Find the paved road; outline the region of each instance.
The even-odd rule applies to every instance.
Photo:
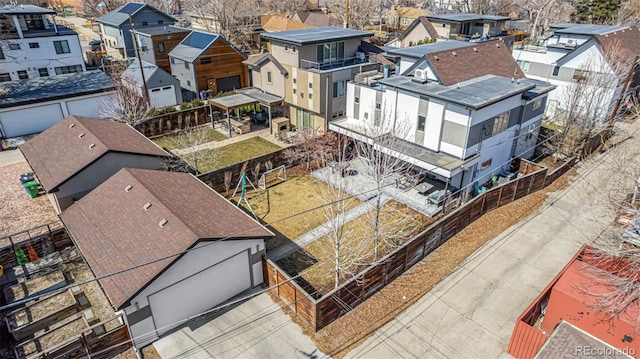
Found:
[[[597,191],[590,184],[597,183],[596,179],[607,175],[601,160],[611,152],[588,159],[578,171],[578,178],[567,189],[552,194],[540,210],[521,223],[513,226],[477,251],[452,274],[407,310],[350,353],[349,358],[510,358],[506,350],[516,319],[575,253],[584,242],[592,242],[613,220],[615,213],[594,199],[599,197]]]

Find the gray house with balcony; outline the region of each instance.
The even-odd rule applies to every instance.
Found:
[[[362,51],[361,44],[362,40],[374,34],[364,31],[330,26],[261,34],[262,39],[268,41],[270,54],[264,54],[257,60],[245,62],[250,71],[251,84],[262,91],[284,97],[285,116],[291,119],[291,123],[299,129],[326,132],[328,128],[328,122],[335,118],[344,116],[346,108],[346,84],[361,72],[377,71],[381,65],[374,57]]]
[[[96,20],[100,25],[100,33],[109,54],[119,57],[127,58],[135,56],[135,49],[131,29],[130,16],[135,30],[143,30],[155,27],[162,27],[175,24],[177,20],[170,16],[144,3],[131,2],[127,3],[104,15],[97,18]]]

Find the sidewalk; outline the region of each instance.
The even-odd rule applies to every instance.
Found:
[[[289,255],[295,252],[309,244],[328,234],[331,230],[331,226],[330,222],[325,222],[325,223],[304,234],[293,241],[291,241],[268,252],[267,256],[271,261],[276,261]],[[365,202],[355,207],[346,213],[345,218],[345,223],[351,221],[367,212],[371,208],[368,202]],[[383,204],[390,199],[385,195],[382,200]]]

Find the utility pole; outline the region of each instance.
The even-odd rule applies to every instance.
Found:
[[[346,13],[345,17],[344,28],[349,28],[349,0],[345,0],[346,2]]]
[[[150,106],[150,102],[148,90],[146,80],[144,74],[143,66],[138,45],[137,38],[134,27],[134,24],[131,15],[129,15],[129,19],[132,36],[133,41],[137,59],[139,64],[141,77],[143,86],[143,98],[146,105]]]

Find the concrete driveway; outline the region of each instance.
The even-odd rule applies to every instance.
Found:
[[[261,294],[213,319],[204,319],[164,337],[153,344],[157,351],[163,359],[176,358],[202,359],[223,358],[315,358],[324,356],[300,329],[266,294]]]
[[[513,226],[477,251],[452,274],[402,314],[379,330],[361,345],[348,354],[347,358],[509,358],[510,354],[505,353],[516,319],[575,253],[584,242],[592,242],[613,220],[615,213],[593,199],[602,197],[593,186],[597,178],[607,175],[601,160],[611,152],[591,158],[582,164],[575,181],[567,189],[552,194],[540,210],[521,223]]]
[[[0,151],[0,166],[10,165],[13,164],[26,161],[22,153],[19,149],[12,149],[10,150],[6,150]]]

